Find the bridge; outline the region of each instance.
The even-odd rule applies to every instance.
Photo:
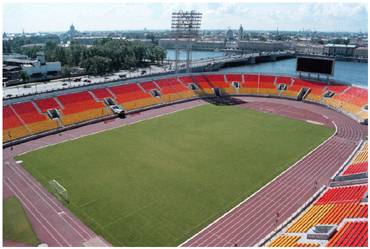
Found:
[[[295,51],[281,51],[279,52],[269,52],[253,53],[245,54],[227,55],[218,57],[206,58],[198,60],[193,60],[191,66],[191,71],[194,72],[211,71],[215,71],[225,67],[229,67],[238,66],[268,62],[291,58],[295,57]],[[186,72],[186,60],[179,62],[179,72]],[[167,60],[163,61],[170,66],[169,70],[174,70],[174,60]]]
[[[69,78],[65,78],[44,82],[35,82],[21,85],[11,86],[4,86],[3,91],[3,99],[9,99],[24,96],[50,92],[63,89],[70,89],[92,85],[104,84],[110,82],[114,82],[145,77],[157,76],[175,73],[175,65],[173,60],[166,60],[163,65],[164,66],[146,69],[138,69],[133,72],[123,70],[110,75],[100,76],[93,76],[87,75]],[[220,56],[222,57],[207,58],[199,60],[193,60],[191,66],[191,72],[198,72],[217,71],[222,68],[246,65],[280,60],[295,57],[295,53],[291,51],[285,51],[281,52],[268,52]],[[186,73],[186,62],[182,60],[179,64],[179,73]],[[125,74],[124,78],[120,77]],[[79,81],[75,81],[78,77]]]

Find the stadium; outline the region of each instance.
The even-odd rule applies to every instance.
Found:
[[[7,99],[3,100],[3,189],[5,197],[17,197],[22,204],[39,241],[50,246],[218,246],[290,246],[294,247],[323,246],[368,246],[367,164],[368,146],[367,140],[368,90],[355,86],[282,75],[221,73],[216,72],[167,75],[83,86]]]

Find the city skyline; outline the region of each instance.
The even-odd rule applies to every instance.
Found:
[[[329,32],[367,32],[368,26],[368,5],[364,3],[114,3],[110,4],[96,3],[8,3],[3,5],[3,24],[4,32],[11,33],[20,33],[24,30],[29,33],[42,32],[59,32],[68,30],[69,26],[73,23],[79,31],[141,30],[145,28],[152,30],[170,29],[171,15],[172,11],[183,9],[188,11],[193,9],[203,13],[202,29],[225,29],[229,28],[237,29],[241,23],[246,30],[271,30],[292,31],[307,30]]]

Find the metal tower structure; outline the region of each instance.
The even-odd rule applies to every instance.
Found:
[[[181,43],[185,44],[186,52],[186,71],[189,72],[191,71],[191,63],[192,59],[191,54],[192,46],[192,42],[196,41],[199,35],[199,31],[202,17],[202,13],[198,12],[194,10],[190,11],[184,11],[180,10],[180,11],[172,13],[172,22],[171,27],[173,34],[175,38],[175,70],[177,73],[179,69],[180,51],[181,47]]]

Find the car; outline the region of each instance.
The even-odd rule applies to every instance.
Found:
[[[111,109],[114,114],[119,114],[123,112],[122,107],[121,109],[118,105],[114,105],[110,107],[112,108]]]

